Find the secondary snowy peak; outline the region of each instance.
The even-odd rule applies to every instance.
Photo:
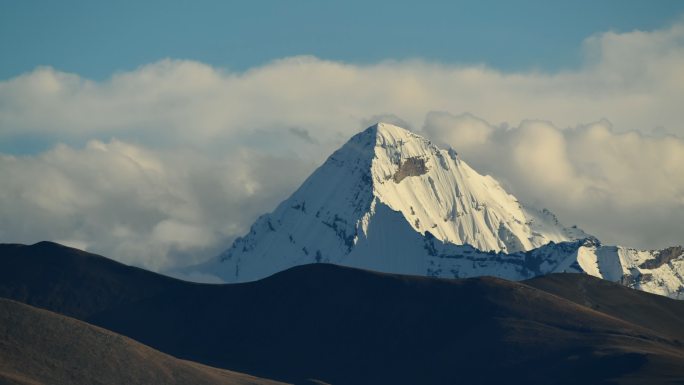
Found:
[[[476,249],[510,252],[530,250],[553,241],[558,242],[586,237],[584,233],[576,229],[566,229],[559,225],[554,216],[547,211],[526,210],[515,197],[507,193],[496,180],[489,176],[480,175],[461,159],[453,149],[442,150],[424,138],[405,129],[387,123],[380,123],[366,130],[366,134],[375,138],[374,155],[371,168],[374,196],[394,210],[401,212],[412,227],[423,235],[427,230],[438,239],[448,243],[473,245]]]
[[[618,246],[604,246],[597,242],[587,244],[577,250],[577,263],[581,270],[591,275],[628,286],[637,289],[678,299],[684,299],[684,248],[677,246],[659,250],[639,250]]]

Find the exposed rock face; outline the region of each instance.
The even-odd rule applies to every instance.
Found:
[[[684,248],[680,246],[674,246],[658,251],[653,259],[647,260],[638,267],[645,269],[656,269],[672,261],[684,256]]]
[[[393,176],[394,183],[400,183],[404,178],[412,176],[418,176],[426,174],[428,170],[427,169],[424,159],[417,157],[411,157],[401,162],[399,168]]]

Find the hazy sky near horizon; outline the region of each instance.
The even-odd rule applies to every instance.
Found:
[[[234,238],[245,233],[254,219],[284,199],[336,148],[361,129],[379,120],[392,121],[454,148],[478,171],[491,174],[523,202],[553,210],[566,225],[576,224],[608,243],[654,249],[684,242],[684,1],[522,2],[438,2],[409,5],[384,2],[207,2],[65,2],[1,1],[0,24],[0,242],[60,241],[156,271],[198,262],[228,247]]]

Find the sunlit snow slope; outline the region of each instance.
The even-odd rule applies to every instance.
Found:
[[[245,236],[237,239],[232,247],[213,260],[191,269],[214,275],[227,282],[252,281],[296,265],[317,262],[327,262],[388,272],[449,277],[492,275],[510,279],[524,279],[547,273],[569,271],[584,272],[646,290],[676,297],[682,281],[675,258],[656,268],[668,270],[666,289],[656,278],[644,283],[650,269],[638,267],[659,252],[638,252],[623,248],[603,246],[594,238],[575,228],[564,228],[551,212],[524,207],[492,177],[480,175],[463,161],[454,150],[442,150],[418,135],[392,124],[379,123],[354,136],[309,177],[301,187],[271,213],[260,217]]]

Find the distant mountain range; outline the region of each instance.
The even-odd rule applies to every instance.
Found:
[[[256,280],[298,265],[323,262],[387,272],[437,277],[459,278],[489,275],[514,280],[521,280],[556,272],[582,272],[638,289],[680,299],[684,299],[684,249],[680,247],[648,251],[605,245],[579,228],[563,226],[551,212],[524,206],[491,177],[478,174],[451,149],[443,150],[416,134],[391,124],[379,123],[356,135],[332,155],[288,198],[271,213],[261,216],[252,226],[248,234],[235,240],[231,248],[204,264],[188,268],[184,273],[196,271],[217,276],[225,282],[243,282]]]
[[[299,266],[252,283],[214,285],[183,282],[49,242],[34,245],[0,245],[0,296],[75,318],[131,338],[169,355],[212,366],[291,383],[368,384],[450,384],[454,383],[563,384],[675,384],[684,377],[684,302],[635,290],[584,274],[553,274],[518,283],[497,278],[444,279],[381,273],[321,263]],[[196,383],[228,373],[176,360],[127,339],[77,321],[7,301],[0,301],[0,357],[13,357],[0,360],[0,371],[6,383],[28,383],[34,368],[50,367],[47,373],[73,368],[72,373],[96,373],[103,365],[126,370],[126,356],[135,363],[130,373],[146,372],[150,376],[185,372]],[[99,358],[105,342],[111,348],[112,362]],[[50,349],[61,345],[62,362]],[[163,378],[155,383],[174,383]],[[19,351],[28,361],[16,358]],[[46,365],[31,359],[46,359]],[[57,383],[43,378],[42,383]]]

